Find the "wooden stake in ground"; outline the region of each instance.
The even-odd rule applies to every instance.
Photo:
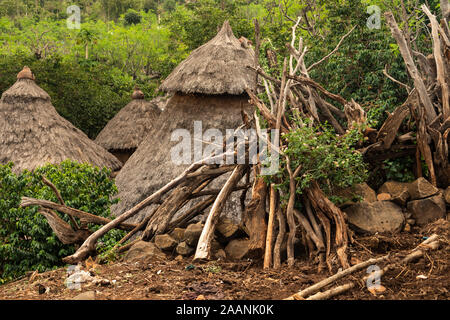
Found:
[[[272,262],[272,242],[273,234],[274,220],[276,208],[276,199],[277,201],[276,192],[273,184],[271,184],[270,187],[269,204],[270,202],[269,215],[268,224],[267,228],[266,243],[264,259],[264,269],[269,269]]]

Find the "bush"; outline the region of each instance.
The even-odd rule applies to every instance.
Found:
[[[133,9],[129,9],[126,13],[124,17],[125,21],[125,25],[139,24],[140,23],[142,18],[140,14],[134,10]]]
[[[364,182],[367,177],[367,171],[362,156],[354,147],[357,143],[362,141],[363,137],[359,130],[353,130],[349,132],[344,136],[337,136],[333,130],[327,126],[310,127],[308,125],[292,131],[282,136],[287,141],[287,147],[284,151],[291,161],[291,168],[293,172],[300,164],[302,167],[297,179],[297,193],[301,194],[313,181],[317,181],[326,194],[330,195],[335,188],[342,188],[351,186],[358,183]],[[278,174],[269,177],[270,182],[283,181],[276,186],[286,197],[289,193],[289,175],[286,168],[286,162],[284,160],[280,162],[281,168]]]
[[[62,265],[61,258],[74,253],[74,245],[63,245],[57,238],[42,215],[38,213],[38,207],[19,208],[22,195],[57,202],[57,198],[50,188],[42,183],[42,176],[46,177],[57,187],[68,206],[104,217],[110,217],[110,206],[114,201],[110,199],[118,192],[113,180],[109,179],[110,171],[105,168],[101,169],[85,164],[80,164],[70,161],[66,161],[58,165],[48,165],[38,169],[33,172],[25,171],[17,175],[12,172],[13,163],[0,166],[0,283],[17,277],[30,270],[37,270],[41,272]],[[113,245],[125,234],[121,231],[113,230],[100,240],[100,244]],[[92,231],[99,227],[89,226]],[[68,218],[64,217],[65,221],[69,222]]]

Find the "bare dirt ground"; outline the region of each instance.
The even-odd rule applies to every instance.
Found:
[[[281,270],[262,271],[262,263],[253,261],[227,262],[215,261],[203,264],[193,264],[189,258],[179,261],[172,258],[145,266],[120,262],[97,266],[95,272],[97,276],[111,280],[116,280],[114,284],[105,285],[83,284],[80,290],[68,289],[64,282],[67,277],[67,272],[65,268],[38,274],[31,282],[29,276],[13,282],[0,286],[0,299],[5,300],[17,299],[36,300],[63,300],[70,299],[85,291],[96,291],[96,299],[105,300],[141,300],[146,299],[157,300],[165,299],[177,300],[210,299],[275,300],[282,299],[329,276],[328,270],[317,274],[317,266],[305,257],[299,257],[294,267],[289,268],[284,264]],[[387,290],[375,296],[369,292],[363,282],[351,290],[334,298],[352,300],[356,299],[373,300],[385,299],[404,300],[436,300],[446,300],[450,298],[450,221],[440,220],[423,228],[414,228],[408,232],[404,231],[396,235],[378,235],[367,237],[355,237],[355,242],[348,250],[351,264],[390,253],[398,253],[406,255],[427,237],[434,233],[440,234],[443,240],[439,250],[428,252],[425,257],[407,266],[393,268],[382,277],[381,283]],[[340,281],[344,283],[353,280],[360,279],[366,275],[366,270],[362,270]]]

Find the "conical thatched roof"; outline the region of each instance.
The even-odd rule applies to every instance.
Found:
[[[18,172],[25,169],[31,170],[49,163],[56,164],[68,159],[84,163],[89,163],[101,167],[105,166],[113,170],[119,169],[122,165],[114,156],[91,140],[80,130],[75,127],[68,121],[59,115],[51,103],[50,96],[34,82],[34,77],[30,69],[26,67],[18,74],[18,80],[13,86],[3,93],[0,102],[0,163],[4,164],[10,161],[15,162],[14,171]]]
[[[250,65],[254,65],[254,51],[250,48],[244,48],[241,43],[234,35],[228,21],[225,21],[219,33],[210,41],[193,51],[188,58],[178,65],[162,84],[160,88],[162,91],[173,92],[211,94],[228,94],[237,95],[245,93],[245,89],[255,87],[255,74],[245,67]]]
[[[144,100],[144,94],[139,90],[135,90],[132,95],[132,101],[119,111],[115,117],[108,122],[104,129],[100,132],[95,141],[96,143],[110,151],[123,150],[132,150],[137,148],[141,142],[146,136],[151,127],[154,125],[161,112],[157,104],[156,100],[148,101]]]

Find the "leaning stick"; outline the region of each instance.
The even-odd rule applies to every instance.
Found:
[[[213,156],[194,163],[187,168],[184,172],[141,202],[98,230],[88,237],[81,247],[72,255],[62,259],[64,263],[74,264],[79,262],[86,258],[95,249],[95,245],[98,239],[114,228],[115,228],[124,221],[130,218],[136,214],[141,210],[151,204],[159,201],[164,194],[178,185],[187,179],[187,175],[199,168],[206,162],[217,157],[222,157],[226,155],[226,153],[218,156]]]
[[[211,241],[213,236],[215,225],[222,211],[226,201],[230,194],[231,194],[232,190],[242,177],[243,173],[244,173],[245,165],[238,165],[234,170],[223,187],[221,191],[217,197],[213,205],[206,221],[200,237],[194,258],[194,260],[209,259]]]

